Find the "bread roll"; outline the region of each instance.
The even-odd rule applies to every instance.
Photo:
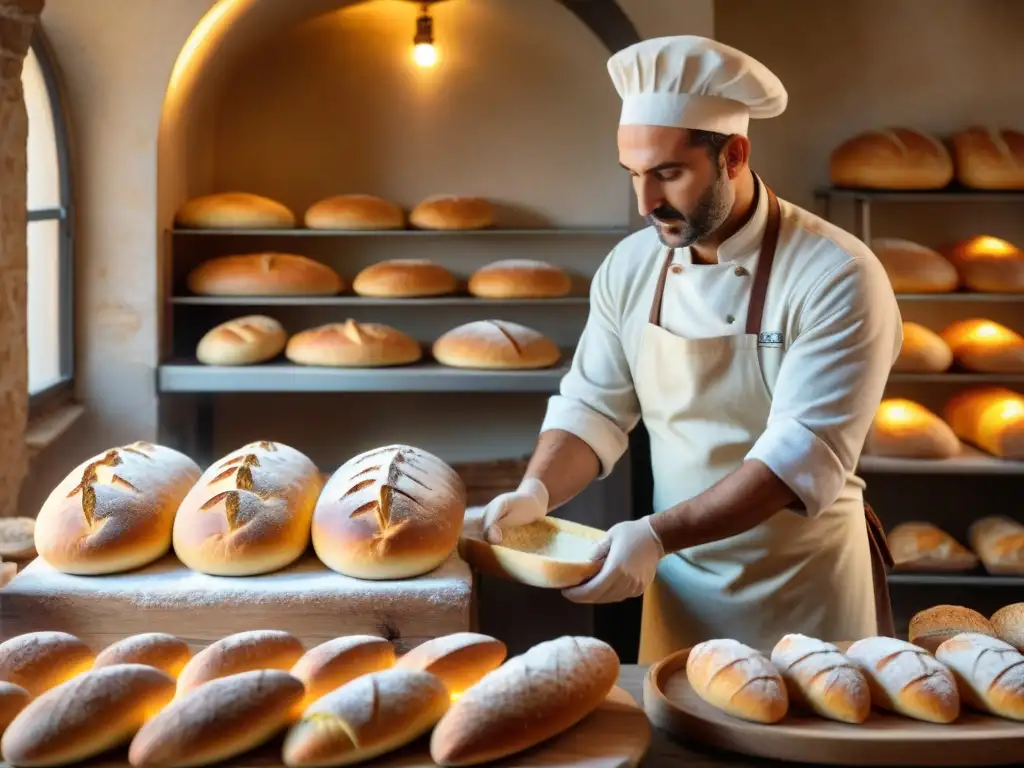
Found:
[[[282,325],[271,317],[258,315],[248,315],[219,324],[205,334],[197,346],[197,358],[199,362],[210,365],[248,365],[266,361],[278,356],[285,348],[287,335]]]
[[[353,282],[353,291],[362,296],[384,298],[404,298],[438,296],[455,293],[457,286],[457,281],[453,274],[444,267],[425,259],[410,259],[385,260],[366,267],[357,274]]]
[[[950,426],[929,410],[917,403],[903,398],[893,398],[881,401],[865,444],[865,453],[872,455],[919,459],[943,459],[957,456],[961,451],[960,443]]]
[[[291,668],[290,673],[302,681],[306,688],[305,703],[312,703],[322,696],[363,675],[391,668],[395,660],[394,646],[384,638],[368,635],[355,635],[336,638],[320,644],[306,652]]]
[[[213,680],[255,670],[290,670],[304,654],[302,643],[290,633],[278,630],[252,630],[233,634],[216,641],[193,656],[181,671],[177,679],[177,695],[182,696]]]
[[[32,700],[31,695],[23,688],[12,683],[0,681],[0,737],[5,732],[8,726],[22,709]]]
[[[905,641],[888,637],[870,637],[855,642],[847,649],[846,656],[860,668],[868,681],[874,706],[918,720],[943,724],[953,722],[960,714],[960,700],[957,687],[951,672],[924,649]]]
[[[988,635],[968,632],[958,634],[942,643],[935,652],[937,660],[945,665],[954,675],[962,701],[975,709],[1013,720],[1024,720],[1024,655],[1011,645]]]
[[[403,445],[391,445],[358,454],[340,467],[329,480],[316,506],[312,524],[312,542],[317,555],[326,566],[345,575],[365,579],[404,579],[424,574],[438,567],[456,548],[465,512],[466,494],[464,483],[453,469],[436,456],[417,448]]]
[[[930,135],[909,128],[896,127],[887,129],[866,131],[845,141],[833,150],[830,157],[830,176],[833,184],[840,187],[902,190],[907,189],[937,189],[945,187],[952,181],[954,173],[952,157],[942,142]]]
[[[413,227],[431,230],[461,230],[489,228],[494,222],[494,207],[486,200],[478,197],[449,195],[436,195],[423,200],[410,213],[409,222]]]
[[[480,320],[461,325],[449,331],[436,340],[432,348],[433,357],[441,364],[454,367],[477,369],[536,369],[549,367],[560,361],[561,353],[557,346],[541,333],[519,324],[501,320]]]
[[[36,548],[43,559],[55,569],[69,574],[94,575],[122,572],[146,565],[165,555],[170,549],[173,522],[179,505],[200,475],[200,468],[192,459],[173,449],[143,442],[137,442],[123,447],[111,449],[90,458],[71,471],[51,493],[40,509],[34,533]]]
[[[346,230],[350,231],[393,230],[405,228],[405,214],[401,207],[392,202],[376,196],[365,194],[343,194],[329,197],[319,201],[310,206],[305,213],[304,220],[307,228],[322,230]]]
[[[942,332],[942,338],[948,346],[959,365],[968,370],[985,373],[1017,373],[1024,372],[1024,337],[1010,329],[993,321],[974,318],[954,322]]]
[[[909,626],[909,641],[933,654],[942,643],[955,635],[965,632],[977,633],[995,637],[995,632],[988,619],[976,611],[962,606],[948,605],[937,605],[919,612],[912,616]]]
[[[1014,603],[1002,607],[990,617],[990,622],[998,637],[1018,650],[1024,650],[1024,603]]]
[[[298,713],[304,694],[303,684],[285,671],[264,669],[244,672],[215,680],[175,700],[141,727],[131,743],[128,755],[130,764],[136,768],[182,768],[216,763],[244,753],[262,744],[284,729]]]
[[[457,698],[487,674],[502,664],[506,657],[507,647],[503,642],[487,635],[471,632],[460,632],[427,640],[399,658],[394,667],[400,669],[429,672],[441,680],[453,698]]]
[[[202,263],[188,274],[188,287],[191,292],[198,295],[223,296],[304,296],[335,295],[344,288],[344,281],[340,275],[328,266],[305,256],[274,252],[264,252],[216,257]]]
[[[283,750],[283,760],[286,766],[294,767],[317,766],[343,766],[368,760],[400,748],[425,734],[437,723],[448,707],[449,694],[441,680],[431,674],[412,670],[390,669],[377,672],[355,679],[313,703],[286,735]]]
[[[60,766],[88,759],[128,742],[147,719],[170,702],[174,694],[174,680],[165,673],[146,665],[124,664],[87,672],[52,689],[32,701],[18,714],[3,735],[1,749],[6,763],[13,766]]]
[[[311,515],[322,487],[321,474],[313,462],[300,452],[282,443],[261,441],[248,444],[224,457],[206,470],[181,503],[173,523],[173,546],[178,558],[190,569],[213,575],[243,576],[272,572],[293,563],[309,545]]]
[[[1011,190],[1024,189],[1024,133],[1013,130],[1002,130],[975,126],[952,135],[952,145],[956,177],[960,184],[966,187],[985,190]]]
[[[963,390],[949,400],[944,409],[944,417],[955,433],[963,440],[994,456],[1014,460],[1024,460],[1024,396],[1003,387],[978,386]]]
[[[1012,519],[997,514],[980,518],[970,525],[968,536],[971,547],[980,558],[986,570],[992,575],[1017,575],[1024,574],[1024,526]]]
[[[422,347],[415,339],[392,327],[377,323],[359,323],[350,319],[343,323],[331,323],[297,333],[289,339],[285,353],[287,358],[295,364],[343,367],[378,367],[410,364],[419,361],[423,355]]]
[[[887,542],[894,560],[896,569],[903,571],[965,571],[975,568],[978,564],[977,556],[962,545],[948,533],[930,523],[914,521],[897,525],[888,533]]]
[[[507,259],[493,262],[484,266],[472,274],[468,282],[468,290],[470,294],[481,298],[504,299],[555,298],[568,295],[573,287],[571,277],[561,268],[543,261],[527,259]]]
[[[433,732],[430,744],[431,758],[440,766],[460,766],[480,764],[521,752],[569,729],[601,705],[618,678],[620,665],[615,650],[596,638],[563,636],[557,639],[540,643],[489,673],[452,704]]]
[[[33,559],[37,556],[34,541],[34,534],[36,522],[35,518],[29,517],[15,516],[0,519],[0,557],[6,560],[25,561]]]
[[[932,373],[945,372],[953,363],[953,353],[942,337],[925,327],[914,322],[904,321],[903,326],[903,341],[899,356],[892,369],[895,372]]]
[[[778,670],[785,682],[789,699],[828,719],[857,724],[867,719],[871,709],[871,699],[869,687],[861,671],[841,653],[835,645],[798,634],[786,634],[771,651],[771,661]]]
[[[292,211],[282,204],[264,196],[242,192],[226,192],[200,196],[186,201],[178,211],[175,219],[177,226],[187,228],[216,229],[287,229],[295,227],[296,219]]]
[[[141,664],[153,667],[162,671],[174,678],[178,676],[192,655],[190,648],[186,642],[172,635],[165,633],[153,632],[133,635],[112,644],[102,651],[96,658],[93,664],[93,669],[122,664]]]
[[[961,277],[962,282],[969,290],[984,293],[1024,293],[1024,252],[1012,243],[992,236],[982,235],[960,241],[946,250],[945,254],[957,269]]]
[[[67,633],[54,631],[40,631],[15,636],[0,644],[0,681],[12,683],[26,690],[31,696],[35,697],[89,669],[94,661],[94,654],[86,644],[76,637]]]
[[[789,701],[786,684],[779,672],[763,654],[737,641],[730,639],[714,639],[697,644],[690,650],[686,666],[687,679],[693,689],[704,701],[734,717],[755,722],[770,724],[781,720],[788,711]]]
[[[924,294],[947,293],[957,290],[960,278],[954,265],[937,251],[920,244],[908,240],[895,238],[879,238],[872,240],[871,246],[873,251],[883,265],[895,293],[900,294]]]

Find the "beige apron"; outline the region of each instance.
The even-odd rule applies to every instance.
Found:
[[[844,492],[836,504],[813,520],[794,511],[782,510],[765,523],[740,535],[666,555],[659,564],[656,579],[644,595],[639,662],[652,664],[672,652],[710,638],[728,637],[768,651],[786,633],[797,632],[827,640],[853,640],[876,634],[893,634],[886,579],[887,549],[879,526],[857,487]],[[781,215],[777,197],[766,187],[770,207],[751,293],[745,334],[701,339],[680,338],[660,327],[662,295],[673,253],[668,250],[652,303],[650,321],[644,329],[636,368],[635,385],[650,440],[655,510],[663,510],[696,496],[741,466],[747,453],[765,430],[772,401],[761,371],[758,350],[762,311],[779,235]]]

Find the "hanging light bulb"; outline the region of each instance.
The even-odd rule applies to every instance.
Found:
[[[418,66],[425,68],[433,67],[437,62],[438,55],[433,36],[433,20],[429,13],[429,3],[425,1],[422,5],[421,14],[417,19],[416,33],[414,38],[413,59]]]

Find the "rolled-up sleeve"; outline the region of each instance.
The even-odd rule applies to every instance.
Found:
[[[610,259],[606,259],[595,273],[591,286],[589,315],[576,349],[570,370],[561,381],[559,393],[550,399],[541,431],[557,429],[571,433],[587,443],[597,455],[601,465],[600,478],[607,477],[628,447],[628,434],[638,423],[640,412],[627,357],[623,347],[620,330],[624,287],[616,285],[611,274]]]
[[[746,457],[765,463],[799,498],[809,518],[818,515],[837,501],[849,473],[854,471],[902,341],[902,323],[891,285],[877,258],[855,258],[818,280],[800,311],[796,337],[785,353],[774,389],[773,400],[766,429]]]

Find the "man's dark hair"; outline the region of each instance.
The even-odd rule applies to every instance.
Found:
[[[688,130],[688,142],[690,146],[695,148],[704,147],[712,161],[717,161],[720,156],[725,145],[732,135],[709,131],[694,129]]]

